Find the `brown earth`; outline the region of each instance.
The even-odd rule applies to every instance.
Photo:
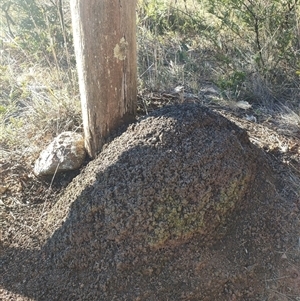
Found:
[[[26,168],[20,168],[18,183],[21,188],[10,187],[4,192],[1,209],[2,221],[0,296],[3,300],[272,300],[300,300],[300,249],[299,148],[300,142],[298,129],[285,129],[272,118],[254,123],[241,118],[243,113],[227,111],[219,107],[215,109],[240,126],[238,127],[217,113],[195,104],[184,104],[154,112],[128,128],[126,132],[108,144],[96,160],[89,163],[67,188],[68,176],[63,175],[50,184],[28,176]],[[11,180],[12,168],[9,162],[5,162],[4,181]],[[250,141],[245,131],[240,128],[247,129]]]

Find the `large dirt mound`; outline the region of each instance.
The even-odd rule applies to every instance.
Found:
[[[129,244],[134,248],[157,247],[181,243],[189,239],[196,233],[206,235],[211,232],[224,221],[230,212],[242,201],[246,202],[253,185],[254,179],[259,171],[257,164],[257,152],[251,144],[245,131],[239,128],[223,117],[198,105],[191,104],[163,109],[133,125],[122,135],[113,141],[74,183],[60,201],[65,207],[65,202],[75,201],[65,227],[67,235],[57,238],[56,246],[63,250],[64,255],[75,252],[72,256],[78,254],[77,247],[93,239],[90,235],[97,238],[102,248],[110,241]],[[69,241],[73,241],[74,245],[67,253],[65,249]],[[90,233],[86,237],[81,233],[85,232]],[[86,225],[77,227],[78,223]],[[83,264],[85,260],[82,256]]]
[[[48,228],[55,231],[40,253],[35,254],[39,262],[32,266],[31,277],[20,290],[39,300],[261,300],[265,299],[264,290],[253,292],[252,286],[258,287],[272,269],[274,234],[267,230],[276,226],[269,223],[268,216],[263,215],[268,205],[268,215],[277,212],[274,180],[262,152],[249,142],[246,132],[220,115],[196,104],[185,104],[163,108],[130,126],[123,134],[109,143],[96,160],[92,161],[85,169],[69,186],[48,217]],[[260,249],[259,256],[254,257],[252,252],[256,248]]]
[[[259,151],[249,142],[246,132],[223,117],[198,105],[187,104],[162,109],[132,125],[118,138],[113,141],[86,169],[72,184],[59,202],[53,213],[56,221],[58,212],[64,212],[63,208],[68,208],[67,204],[72,202],[70,211],[63,226],[53,235],[46,248],[47,252],[58,267],[97,274],[97,281],[91,276],[103,290],[97,298],[109,301],[114,296],[119,300],[134,300],[143,290],[153,296],[157,293],[155,288],[161,280],[166,282],[160,285],[166,288],[174,299],[181,291],[176,274],[172,275],[172,257],[177,257],[173,248],[193,240],[204,241],[216,239],[222,231],[215,230],[223,224],[236,207],[252,201],[254,195],[251,191],[256,190],[256,197],[262,197],[271,186],[264,181],[256,181],[260,174],[266,174]],[[163,257],[156,258],[156,249],[169,249]],[[169,266],[160,280],[155,278],[166,265]],[[173,261],[174,266],[179,265]]]

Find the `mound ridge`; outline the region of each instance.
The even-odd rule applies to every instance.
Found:
[[[85,169],[69,186],[49,216],[49,225],[56,230],[45,246],[44,251],[48,259],[48,265],[64,272],[74,271],[89,288],[93,300],[158,300],[159,296],[164,296],[161,300],[181,300],[181,295],[186,291],[197,291],[197,284],[201,275],[194,271],[188,277],[191,264],[197,257],[199,247],[209,241],[215,241],[221,237],[223,227],[235,210],[257,200],[262,200],[267,190],[270,197],[274,192],[268,182],[272,182],[272,178],[268,176],[267,165],[260,153],[250,142],[246,132],[220,115],[198,104],[182,104],[161,109],[131,125],[124,133],[107,145],[97,158],[88,165]],[[186,280],[180,278],[185,274]]]

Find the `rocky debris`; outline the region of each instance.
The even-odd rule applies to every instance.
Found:
[[[53,175],[53,174],[77,169],[83,164],[86,154],[84,146],[84,140],[82,135],[78,133],[68,131],[62,133],[58,136],[48,145],[46,149],[42,151],[38,159],[36,160],[34,168],[34,174],[37,176],[42,176]]]
[[[255,207],[265,202],[267,198],[274,200],[275,190],[272,175],[262,154],[249,140],[246,132],[223,117],[197,104],[185,104],[161,109],[130,126],[127,131],[107,145],[97,158],[89,164],[81,174],[74,179],[48,215],[48,229],[54,233],[42,250],[44,274],[26,284],[37,300],[44,300],[45,294],[38,289],[47,285],[47,300],[55,300],[58,291],[67,295],[72,292],[81,300],[218,300],[219,288],[228,282],[227,274],[217,274],[218,267],[206,262],[206,256],[211,256],[211,251],[205,254],[201,249],[209,242],[216,242],[224,236],[227,222],[239,208],[250,206]],[[230,225],[235,237],[228,242],[237,245],[237,254],[229,254],[232,258],[219,262],[230,270],[230,260],[237,264],[240,243],[236,243],[237,231],[243,231],[244,227]],[[245,273],[244,267],[252,262],[240,262],[241,273]],[[205,279],[213,273],[217,273],[210,284]],[[253,300],[246,296],[240,300]],[[80,283],[80,290],[73,291]]]

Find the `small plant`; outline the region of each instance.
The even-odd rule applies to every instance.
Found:
[[[230,74],[227,74],[220,77],[216,82],[217,86],[220,88],[223,95],[224,96],[237,99],[240,95],[242,88],[246,79],[246,73],[242,71],[235,71]]]

